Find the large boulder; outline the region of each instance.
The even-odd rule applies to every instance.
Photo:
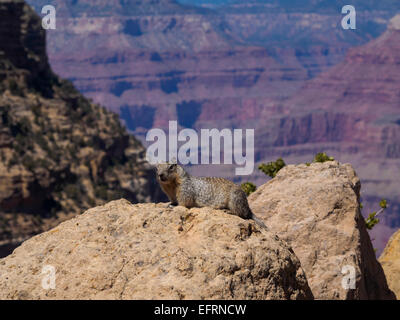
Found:
[[[398,299],[400,299],[400,229],[394,234],[393,234],[379,259],[380,262],[384,270],[390,289],[394,291]]]
[[[132,204],[125,200],[119,200],[89,210],[75,218],[62,223],[58,227],[27,240],[10,255],[0,261],[0,299],[313,299],[312,294],[299,261],[289,246],[270,232],[257,226],[252,220],[245,220],[221,211],[208,208],[188,209],[181,207],[170,208],[165,204]],[[55,271],[55,288],[52,288],[51,275]]]
[[[376,258],[360,209],[359,195],[361,186],[360,181],[350,164],[342,165],[335,161],[329,161],[324,163],[289,165],[280,170],[275,178],[263,185],[249,197],[249,204],[254,213],[264,220],[268,227],[292,247],[306,273],[309,284],[316,299],[395,299],[394,293],[389,290],[383,270]],[[351,277],[355,271],[355,289]]]

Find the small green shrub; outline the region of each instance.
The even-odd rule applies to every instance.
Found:
[[[334,158],[329,156],[324,152],[320,153],[317,153],[314,158],[313,162],[317,162],[322,163],[328,161],[334,161]]]
[[[376,217],[377,212],[372,212],[372,214],[371,212],[366,220],[365,219],[367,229],[371,230],[378,222],[379,224],[379,219],[377,218]]]
[[[367,219],[365,219],[366,226],[368,230],[371,230],[375,225],[379,223],[380,220],[376,217],[381,213],[387,208],[387,201],[384,199],[383,199],[379,202],[379,206],[382,208],[377,212],[374,212],[370,213]]]
[[[266,164],[260,164],[258,168],[260,170],[272,178],[274,178],[279,171],[280,170],[284,167],[286,166],[286,165],[283,159],[281,157],[274,162],[270,162]]]
[[[252,193],[256,191],[256,185],[252,184],[254,183],[248,182],[244,182],[246,183],[242,183],[241,186],[242,189],[246,194],[248,196]]]
[[[383,199],[379,202],[379,206],[382,208],[380,209],[386,209],[387,207],[387,200]]]

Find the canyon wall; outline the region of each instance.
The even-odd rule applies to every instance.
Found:
[[[69,81],[61,79],[52,72],[46,55],[45,34],[41,26],[41,20],[24,1],[9,1],[1,0],[0,5],[0,255],[7,255],[15,245],[35,234],[42,232],[81,212],[82,208],[88,208],[116,198],[125,197],[134,202],[146,202],[164,198],[155,180],[154,171],[144,159],[145,150],[141,143],[121,126],[118,116],[82,96]]]

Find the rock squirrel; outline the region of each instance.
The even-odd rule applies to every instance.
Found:
[[[215,177],[196,177],[189,174],[179,165],[175,163],[163,163],[157,165],[157,179],[162,189],[166,194],[170,200],[172,205],[180,205],[188,208],[197,207],[211,207],[215,209],[227,209],[233,214],[245,219],[252,219],[263,228],[267,229],[264,223],[259,218],[254,215],[249,207],[246,194],[240,187],[227,179]]]

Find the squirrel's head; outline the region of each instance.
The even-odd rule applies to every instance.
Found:
[[[159,183],[167,184],[175,181],[176,182],[178,178],[184,174],[184,172],[183,168],[176,163],[162,163],[156,165],[157,173],[157,179],[161,182]]]

